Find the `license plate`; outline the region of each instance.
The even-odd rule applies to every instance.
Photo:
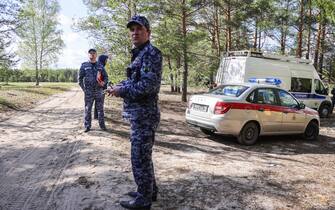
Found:
[[[192,105],[192,109],[196,111],[207,112],[208,108],[208,106],[207,105],[193,104]]]

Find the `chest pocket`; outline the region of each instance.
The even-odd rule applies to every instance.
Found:
[[[128,77],[135,82],[137,82],[139,81],[141,77],[141,73],[142,61],[143,53],[140,53],[132,63],[128,66],[127,71],[127,77]]]
[[[90,81],[96,80],[97,72],[96,68],[92,67],[89,67],[85,69],[86,77],[87,80]]]
[[[131,79],[136,82],[140,80],[141,78],[141,69],[143,65],[143,59],[145,55],[145,54],[148,50],[149,49],[145,48],[143,50],[142,49],[132,63],[128,66],[127,71],[127,77]]]

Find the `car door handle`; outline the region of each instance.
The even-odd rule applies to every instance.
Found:
[[[264,110],[264,108],[262,107],[257,110],[263,112]]]

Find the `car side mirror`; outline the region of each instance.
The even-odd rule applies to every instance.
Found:
[[[302,103],[299,103],[299,109],[305,109],[306,105]]]

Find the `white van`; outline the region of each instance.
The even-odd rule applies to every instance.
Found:
[[[332,111],[332,103],[328,93],[328,89],[326,89],[314,67],[309,60],[283,56],[267,55],[259,52],[245,51],[232,51],[223,56],[216,77],[216,84],[230,83],[235,82],[249,82],[250,79],[263,79],[270,78],[279,79],[281,84],[279,86],[289,91],[293,95],[307,106],[316,110],[318,110],[320,117],[327,117]]]

